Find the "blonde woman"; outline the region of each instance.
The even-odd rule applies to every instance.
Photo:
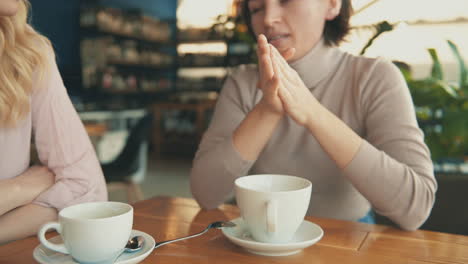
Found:
[[[0,244],[35,234],[39,226],[48,221],[56,219],[58,210],[70,205],[83,202],[107,200],[107,194],[104,178],[92,146],[82,124],[69,99],[55,63],[54,53],[48,40],[33,29],[27,22],[27,8],[29,4],[26,0],[1,0],[0,5],[0,195]],[[33,135],[40,160],[44,166],[29,167],[30,159],[30,143]]]

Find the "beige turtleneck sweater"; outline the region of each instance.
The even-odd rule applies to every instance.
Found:
[[[191,185],[193,196],[204,208],[215,208],[231,196],[236,178],[250,174],[286,174],[308,178],[314,185],[308,215],[349,220],[358,220],[367,214],[371,207],[380,214],[388,217],[405,229],[416,229],[426,220],[433,205],[437,188],[429,151],[423,140],[423,134],[417,124],[411,96],[400,71],[389,61],[355,56],[341,51],[337,48],[325,46],[322,41],[303,57],[291,64],[320,103],[333,113],[365,140],[351,162],[342,170],[330,159],[310,132],[287,116],[282,119],[256,161],[244,161],[233,145],[232,136],[234,131],[245,117],[262,98],[262,91],[257,88],[258,70],[252,65],[239,67],[230,74],[220,94],[210,126],[203,137],[194,161],[191,173]]]

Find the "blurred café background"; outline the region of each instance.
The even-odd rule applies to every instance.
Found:
[[[94,145],[109,184],[110,199],[130,202],[157,195],[191,197],[189,186],[189,173],[191,162],[200,139],[208,125],[219,92],[230,68],[240,64],[255,63],[255,44],[239,16],[239,0],[30,0],[32,7],[31,23],[51,40],[57,53],[57,63],[71,99],[85,125]],[[402,70],[412,94],[418,119],[432,153],[439,190],[432,218],[436,222],[427,228],[448,232],[468,234],[468,211],[459,207],[468,197],[468,93],[468,0],[352,0],[355,12],[352,18],[352,31],[341,48],[352,53],[373,57],[381,56],[392,60]],[[447,225],[445,219],[457,217],[457,224]]]

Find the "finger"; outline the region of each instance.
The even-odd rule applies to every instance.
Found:
[[[288,106],[292,105],[293,101],[293,97],[291,93],[288,88],[289,88],[289,85],[285,84],[283,78],[281,78],[280,83],[280,85],[278,85],[277,93],[279,97],[283,104],[283,106],[287,108]],[[275,73],[279,70],[275,63],[274,65]],[[278,76],[276,73],[275,76]]]
[[[278,92],[277,92],[279,85],[279,80],[277,77],[273,76],[266,84],[263,88],[262,90],[263,94],[263,96],[269,100],[273,100],[278,96]]]
[[[285,59],[282,56],[276,47],[272,46],[274,45],[269,44],[271,53],[275,59],[277,59],[280,64],[280,67],[286,69],[290,66],[289,65]]]
[[[278,90],[278,95],[283,104],[283,107],[285,107],[285,109],[290,109],[290,108],[293,104],[294,101],[292,95],[289,91],[289,90],[282,86],[280,86]]]
[[[266,55],[265,53],[265,55],[266,59],[264,71],[265,75],[266,78],[270,79],[272,78],[274,74],[271,57],[271,50],[269,45],[267,42],[266,46],[268,50]]]
[[[274,46],[270,45],[271,47],[271,51],[272,55],[269,57],[272,57],[272,63],[277,65],[277,67],[278,71],[282,73],[282,79],[290,84],[294,84],[294,75],[295,71],[291,69],[289,65]]]
[[[278,82],[278,87],[282,86],[285,87],[285,85],[283,81],[283,75],[284,75],[280,70],[277,65],[278,64],[273,61],[272,62],[272,66],[274,74],[273,78],[275,78]],[[278,88],[277,89],[278,91]]]
[[[285,108],[291,105],[293,101],[293,96],[291,93],[290,89],[290,85],[284,83],[284,74],[276,74],[276,72],[282,72],[279,68],[277,63],[274,63],[275,76],[279,77],[280,85],[278,86],[277,93],[283,103],[283,105]]]
[[[261,82],[265,83],[270,79],[271,79],[274,73],[273,72],[272,65],[271,56],[268,52],[267,54],[263,54],[259,59],[259,64],[261,64],[261,69],[262,67],[260,74]]]
[[[281,56],[278,51],[274,46],[270,45],[271,47],[271,55],[270,55],[274,71],[275,74],[279,74],[280,76],[281,81],[284,81],[282,80],[287,79],[288,71],[287,73],[287,68],[283,65],[282,61],[284,60]]]
[[[283,103],[289,105],[293,103],[294,99],[294,95],[295,91],[294,87],[295,84],[289,81],[288,80],[286,75],[283,70],[280,69],[280,67],[279,63],[276,63],[277,59],[276,57],[274,62],[273,60],[273,69],[274,67],[275,76],[278,76],[279,78],[280,83],[277,90],[277,93],[279,96],[282,92],[283,101],[284,99]]]
[[[267,86],[267,90],[273,94],[276,95],[280,85],[280,80],[277,75],[274,75],[268,82],[266,88]]]
[[[257,54],[259,61],[259,71],[261,82],[265,82],[271,78],[273,74],[271,64],[270,53],[271,55],[271,50],[268,44],[266,37],[262,34],[260,34],[258,38],[258,43]]]
[[[263,34],[260,34],[257,39],[257,56],[259,57],[263,54],[269,52],[268,42],[266,38]]]
[[[259,76],[260,81],[262,80],[263,72],[263,67],[261,58],[264,53],[264,44],[262,40],[262,35],[259,35],[257,39],[257,47],[256,51],[258,60],[258,64]]]

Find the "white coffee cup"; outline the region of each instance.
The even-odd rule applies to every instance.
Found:
[[[286,243],[290,241],[303,221],[309,205],[312,189],[312,183],[306,179],[293,176],[283,175],[278,175],[265,174],[261,175],[252,175],[239,178],[235,180],[235,193],[237,204],[240,209],[241,215],[254,240],[269,243]]]
[[[93,202],[74,205],[63,209],[59,213],[59,222],[49,222],[42,226],[38,233],[38,237],[41,243],[46,247],[51,250],[66,254],[70,254],[75,260],[81,263],[112,263],[119,255],[123,250],[131,234],[133,222],[133,207],[126,203],[114,202]],[[49,242],[45,237],[45,233],[50,229],[55,229],[60,235],[65,243],[61,244],[56,244]]]

